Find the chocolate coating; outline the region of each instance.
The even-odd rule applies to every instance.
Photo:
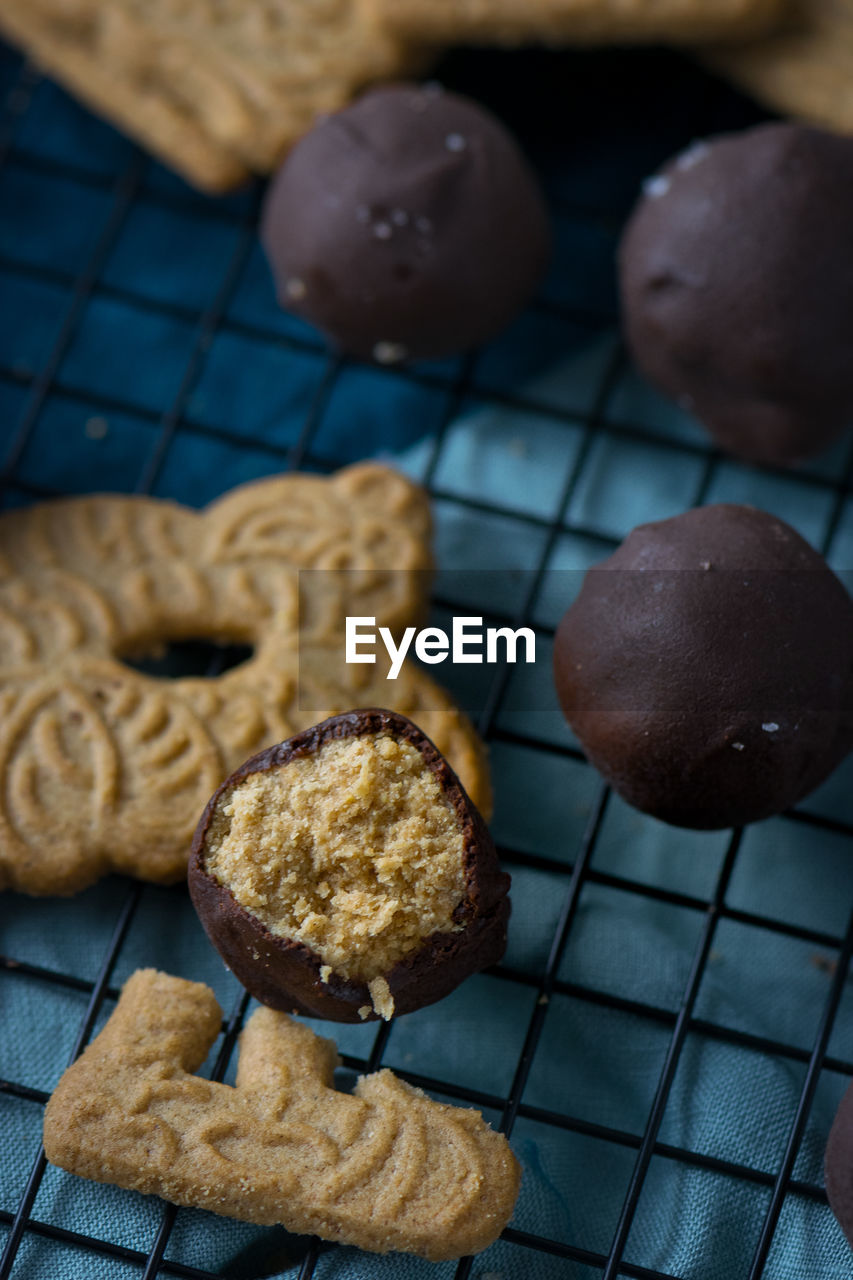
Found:
[[[822,451],[853,419],[853,178],[853,140],[799,124],[775,123],[696,144],[650,180],[622,238],[620,253],[622,307],[628,342],[638,367],[653,382],[699,418],[722,449],[752,461],[786,465]]]
[[[324,119],[293,149],[270,186],[262,213],[261,238],[274,273],[280,303],[320,327],[341,349],[386,364],[412,358],[439,358],[471,347],[495,335],[528,300],[547,263],[550,246],[549,220],[540,189],[517,144],[499,121],[477,103],[436,87],[401,84],[373,89],[346,109]]]
[[[849,1243],[853,1248],[853,1085],[850,1085],[843,1096],[829,1134],[824,1163],[825,1185],[830,1206]]]
[[[555,684],[563,711],[591,761],[630,804],[667,822],[696,829],[736,826],[784,811],[818,785],[853,747],[853,601],[823,560],[795,531],[775,517],[749,507],[725,504],[701,508],[633,530],[614,554],[586,574],[580,593],[559,624],[555,644]]]
[[[251,758],[218,788],[207,805],[194,835],[188,877],[190,896],[208,937],[237,978],[258,1001],[273,1008],[341,1022],[376,1020],[375,1010],[362,1017],[358,1011],[372,1005],[367,984],[332,972],[326,983],[320,979],[321,957],[304,943],[274,935],[236,900],[230,890],[216,881],[205,867],[206,839],[214,814],[234,787],[253,773],[277,769],[299,756],[309,755],[334,739],[386,733],[415,747],[433,774],[456,817],[464,842],[465,897],[453,913],[458,932],[434,933],[384,975],[394,1001],[395,1017],[442,999],[466,977],[499,961],[506,947],[510,876],[500,870],[492,836],[456,775],[430,739],[406,717],[383,709],[364,709],[332,717]]]

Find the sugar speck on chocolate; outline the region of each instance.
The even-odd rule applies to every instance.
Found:
[[[684,171],[688,170],[706,158],[710,151],[710,147],[708,143],[702,140],[695,142],[678,156],[675,161],[675,165],[679,170]]]
[[[402,344],[384,341],[375,343],[372,354],[376,362],[380,364],[389,364],[400,363],[406,360],[408,352]]]
[[[670,179],[663,175],[655,175],[645,180],[643,184],[643,193],[647,196],[653,198],[659,198],[666,194],[670,187]]]

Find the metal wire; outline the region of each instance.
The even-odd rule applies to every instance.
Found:
[[[585,1135],[634,1154],[634,1165],[608,1251],[510,1226],[503,1237],[520,1250],[591,1268],[605,1279],[680,1280],[626,1260],[625,1249],[651,1163],[657,1156],[770,1192],[761,1235],[744,1278],[764,1277],[785,1198],[795,1196],[825,1207],[823,1187],[794,1177],[795,1163],[821,1071],[853,1076],[853,1063],[829,1052],[853,944],[853,922],[844,937],[730,906],[725,897],[741,851],[740,835],[732,836],[713,893],[707,899],[671,888],[643,884],[596,868],[595,857],[609,802],[608,789],[600,785],[581,842],[549,856],[504,845],[500,851],[506,865],[559,877],[564,893],[542,973],[530,974],[499,964],[491,973],[499,983],[531,992],[535,998],[507,1093],[475,1089],[416,1069],[399,1068],[398,1074],[421,1088],[495,1112],[508,1136],[520,1118],[546,1126],[557,1133]],[[352,364],[298,334],[286,334],[234,316],[229,309],[253,244],[258,192],[240,209],[148,185],[144,198],[153,205],[238,229],[237,239],[209,304],[201,313],[173,302],[157,301],[101,279],[105,263],[142,192],[146,164],[135,151],[117,178],[91,172],[66,159],[45,158],[16,145],[15,136],[40,81],[30,67],[22,66],[0,112],[0,171],[12,163],[24,172],[59,177],[112,195],[111,207],[94,248],[76,274],[0,257],[0,269],[67,289],[67,308],[52,349],[37,373],[0,362],[0,384],[27,390],[26,404],[0,465],[0,488],[31,499],[56,493],[55,486],[22,475],[19,467],[50,399],[77,401],[102,414],[127,413],[157,429],[156,440],[137,478],[135,492],[152,493],[174,440],[186,434],[203,446],[211,441],[267,455],[281,466],[331,470],[343,460],[325,455],[316,442],[330,397]],[[422,368],[394,373],[425,394],[439,389],[446,397],[423,477],[433,499],[491,517],[510,514],[488,497],[446,491],[437,478],[450,427],[468,399],[583,426],[582,440],[552,518],[512,510],[512,519],[544,534],[521,606],[496,620],[531,626],[534,606],[554,545],[563,533],[615,544],[612,533],[571,517],[572,501],[596,440],[629,441],[697,459],[702,469],[684,505],[705,501],[720,461],[714,449],[701,442],[675,440],[651,424],[624,420],[610,411],[614,389],[625,368],[625,355],[617,345],[601,372],[589,411],[581,415],[546,407],[520,389],[493,388],[476,381],[476,356],[465,357],[450,374]],[[805,1074],[783,1156],[773,1172],[659,1140],[660,1124],[690,1034],[805,1066]],[[526,1102],[525,1086],[540,1051],[551,1001],[559,996],[634,1016],[663,1029],[670,1038],[643,1134]],[[786,1043],[755,1029],[735,1029],[696,1015],[696,1000],[721,920],[813,945],[838,956],[811,1050]],[[577,922],[580,901],[591,886],[633,895],[686,912],[704,921],[677,1011],[560,977],[560,963]],[[290,447],[194,419],[188,408],[215,336],[224,333],[323,357],[298,438]],[[158,409],[65,380],[62,367],[88,303],[95,297],[193,325],[194,334],[177,393]],[[96,1264],[106,1258],[133,1265],[148,1280],[160,1275],[212,1280],[215,1274],[165,1257],[179,1210],[166,1206],[147,1252],[34,1217],[34,1208],[45,1170],[44,1151],[37,1150],[26,1185],[14,1211],[0,1208],[0,1226],[7,1228],[0,1280],[11,1275],[26,1234],[80,1250]],[[86,1046],[102,1004],[118,997],[112,979],[143,891],[133,885],[120,907],[95,981],[0,955],[0,984],[26,979],[49,988],[79,991],[89,998],[73,1049],[74,1057]],[[477,724],[487,741],[579,763],[583,758],[577,749],[506,729],[500,723],[510,681],[505,671],[494,676]],[[840,475],[809,474],[809,484],[832,500],[821,540],[829,549],[853,490],[853,447]],[[615,320],[606,299],[586,306],[539,299],[532,312],[577,326],[594,337]],[[625,210],[562,200],[558,213],[613,231]],[[850,838],[853,824],[809,811],[808,804],[783,819],[804,832],[829,831]],[[227,1021],[212,1077],[224,1078],[247,1004],[242,997]],[[343,1054],[344,1065],[357,1071],[373,1071],[383,1060],[393,1029],[382,1023],[366,1058]],[[48,1094],[18,1081],[0,1080],[0,1095],[41,1109]],[[695,133],[714,120],[720,90],[710,81],[696,108]],[[308,1240],[301,1258],[299,1280],[314,1277],[324,1247]],[[463,1258],[456,1268],[457,1280],[470,1275],[472,1262]]]

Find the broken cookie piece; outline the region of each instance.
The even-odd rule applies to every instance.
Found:
[[[437,1103],[386,1069],[360,1078],[352,1095],[336,1091],[332,1074],[339,1061],[335,1045],[279,1012],[256,1009],[242,1033],[235,1087],[196,1075],[220,1029],[222,1015],[212,992],[203,985],[149,969],[131,975],[105,1028],[62,1076],[46,1107],[43,1139],[48,1160],[69,1172],[249,1222],[272,1225],[377,1252],[403,1250],[438,1262],[488,1248],[511,1219],[522,1172],[504,1135],[491,1130],[476,1110]]]
[[[372,708],[335,716],[251,758],[215,792],[195,832],[189,872],[190,894],[208,936],[234,974],[258,1000],[270,1007],[345,1022],[391,1017],[418,1009],[445,996],[469,975],[499,961],[506,946],[509,876],[501,871],[489,831],[452,769],[430,740],[406,716]]]

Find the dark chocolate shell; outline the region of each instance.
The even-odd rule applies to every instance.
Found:
[[[798,123],[774,122],[694,144],[649,180],[622,237],[619,258],[624,329],[634,360],[646,377],[702,422],[722,449],[751,461],[786,466],[823,451],[853,420],[853,272],[850,268],[850,226],[853,219],[853,139]]]
[[[415,748],[432,774],[455,817],[462,838],[464,895],[453,913],[454,930],[433,933],[384,973],[396,1016],[413,1011],[443,998],[469,975],[497,962],[505,951],[510,877],[500,870],[492,836],[453,770],[428,737],[406,717],[383,709],[365,709],[334,716],[249,759],[217,789],[205,809],[194,836],[188,874],[189,892],[205,931],[231,971],[257,1000],[273,1008],[343,1023],[377,1019],[367,983],[332,972],[318,953],[302,942],[277,935],[237,900],[229,887],[216,880],[205,864],[212,821],[233,790],[253,774],[279,769],[298,757],[312,755],[332,740],[386,734]]]
[[[317,122],[290,153],[271,184],[262,210],[261,235],[282,304],[318,326],[344,351],[382,363],[449,356],[495,336],[529,300],[547,265],[552,240],[546,204],[532,169],[503,124],[480,104],[434,85],[398,84],[372,88],[348,107]]]
[[[791,527],[769,514],[744,506],[720,503],[634,529],[614,554],[586,574],[582,589],[559,625],[554,646],[555,687],[563,710],[590,760],[630,804],[673,825],[707,829],[741,825],[782,812],[820,784],[853,747],[853,601],[824,561]]]
[[[843,1096],[830,1131],[825,1157],[825,1186],[830,1206],[848,1241],[853,1248],[853,1085],[850,1085]]]

